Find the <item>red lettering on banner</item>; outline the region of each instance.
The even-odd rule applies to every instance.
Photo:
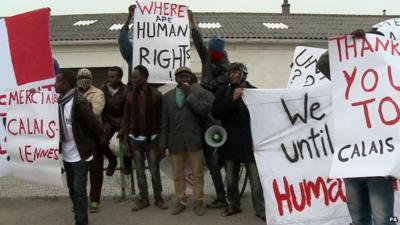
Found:
[[[390,40],[388,39],[385,40],[385,43],[383,42],[382,41],[379,37],[376,37],[375,50],[376,52],[380,51],[380,48],[379,48],[381,45],[382,49],[381,51],[387,51],[390,43]]]
[[[363,90],[367,92],[371,92],[375,90],[377,86],[378,82],[378,73],[373,69],[368,69],[363,73],[361,83]],[[365,78],[366,78],[368,74],[373,74],[374,79],[374,83],[372,87],[371,88],[367,88],[366,85]]]
[[[0,95],[0,105],[7,105],[7,100],[6,102],[7,96],[8,95]]]
[[[151,14],[165,16],[171,16],[169,17],[177,16],[181,18],[185,17],[185,6],[183,5],[179,5],[171,3],[164,2],[156,2],[152,1],[149,5],[141,5],[139,1],[136,1],[136,4],[141,14],[144,15],[146,14],[151,15]]]
[[[329,40],[336,40],[336,43],[338,51],[339,60],[341,63],[343,59],[341,49],[341,41],[347,38],[345,37],[347,36],[339,36],[335,37]]]
[[[49,159],[58,160],[59,158],[59,150],[54,148],[45,149],[38,147],[32,148],[32,146],[31,145],[27,145],[23,147],[19,147],[19,151],[21,159],[24,162],[32,163],[39,159],[45,159],[45,158]]]
[[[361,44],[357,45],[357,41],[355,37],[344,36],[340,36],[329,39],[332,41],[336,41],[336,47],[338,51],[339,62],[346,60],[354,59],[360,57],[364,57],[366,53],[380,52],[389,53],[394,57],[400,56],[400,42],[393,40],[386,39],[385,37],[378,35],[375,36],[377,37],[368,39],[364,37],[361,41]]]
[[[391,65],[388,65],[388,76],[390,84],[396,91],[400,91],[400,86],[394,84],[392,72],[392,68]]]
[[[303,181],[299,183],[297,195],[300,194],[300,200],[298,200],[296,194],[294,185],[290,184],[285,176],[283,178],[283,192],[280,191],[278,183],[276,179],[273,180],[272,184],[276,201],[278,206],[278,211],[280,216],[284,215],[285,211],[284,205],[285,205],[290,215],[293,211],[293,207],[296,211],[301,212],[307,207],[312,207],[312,199],[318,199],[323,198],[324,205],[328,206],[339,201],[346,202],[347,200],[345,194],[343,190],[343,181],[340,179],[323,179],[322,177],[318,177],[315,182],[303,180]]]
[[[7,130],[10,134],[14,136],[21,135],[44,135],[49,138],[54,138],[56,134],[57,129],[56,128],[56,121],[52,120],[46,123],[46,127],[45,125],[45,121],[43,119],[29,118],[23,119],[21,118],[17,119],[13,118],[14,119],[9,119],[7,122]]]
[[[343,71],[343,74],[345,78],[346,82],[345,99],[347,100],[349,97],[349,93],[352,85],[356,76],[357,72],[357,67],[355,66],[351,75],[349,75],[347,71]]]
[[[3,144],[2,146],[0,142],[0,155],[7,155],[7,151],[6,150],[2,148]]]
[[[364,116],[366,123],[367,127],[369,128],[373,127],[372,126],[370,119],[368,107],[368,103],[369,104],[375,101],[375,98],[371,98],[373,99],[368,99],[363,101],[357,102],[352,103],[352,106],[361,106],[362,104],[363,108]]]
[[[369,42],[368,39],[364,38],[363,37],[362,42],[361,57],[363,57],[366,51],[370,51],[372,54],[374,51],[372,46]]]
[[[351,38],[353,44],[349,44],[347,38],[344,39],[345,43],[346,59],[348,60],[350,58],[349,55],[349,50],[351,50],[352,48],[354,56],[352,57],[356,58],[357,56],[357,49],[356,40],[354,36],[352,39]]]
[[[393,40],[391,40],[391,54],[394,56],[400,56],[400,52],[398,48],[400,44],[399,42],[394,43],[396,42]]]
[[[386,125],[393,125],[397,123],[400,119],[400,110],[398,104],[389,96],[387,96],[380,101],[379,105],[378,110],[380,117],[381,121]],[[389,102],[394,108],[396,113],[396,117],[392,119],[387,120],[384,116],[383,113],[383,105],[385,102]]]

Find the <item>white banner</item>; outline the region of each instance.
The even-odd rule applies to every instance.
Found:
[[[246,90],[243,95],[250,113],[252,134],[255,147],[255,158],[263,188],[266,207],[267,225],[348,225],[351,221],[345,201],[345,187],[342,179],[328,179],[331,162],[333,158],[332,117],[331,92],[330,84],[321,86],[298,89],[274,90]],[[399,181],[395,185],[395,215],[400,215],[400,207]],[[365,170],[370,171],[368,166]]]
[[[356,177],[393,175],[400,178],[400,122],[400,109],[399,105],[400,93],[400,43],[394,41],[379,35],[367,34],[365,39],[357,39],[350,36],[340,36],[330,39],[329,44],[331,77],[333,86],[333,94],[332,98],[333,104],[335,152],[331,172],[331,177]]]
[[[187,7],[183,5],[179,5],[171,3],[151,1],[144,0],[142,1],[136,1],[136,7],[134,15],[133,46],[133,66],[140,65],[144,65],[149,71],[148,83],[174,83],[174,71],[181,66],[185,66],[190,67],[190,30],[188,22]]]
[[[379,23],[373,26],[374,27],[378,29],[378,31],[379,31],[385,35],[385,37],[390,38],[390,39],[400,41],[400,18],[392,18]]]
[[[7,126],[6,124],[7,140],[6,147],[11,157],[11,167],[13,175],[19,178],[33,182],[54,185],[62,187],[61,171],[59,149],[59,126],[57,97],[54,92],[44,91],[33,92],[24,90],[18,90],[10,93],[10,105],[7,114]]]
[[[266,207],[267,224],[272,225],[284,224],[303,225],[348,225],[351,221],[345,203],[344,182],[340,179],[329,179],[328,175],[333,154],[332,125],[331,90],[330,85],[324,85],[307,88],[279,90],[245,90],[244,99],[249,110],[251,119],[251,127],[256,161],[263,188]]]
[[[292,66],[287,86],[289,88],[297,88],[318,85],[327,84],[331,82],[316,68],[317,62],[320,57],[326,50],[326,49],[317,48],[301,46],[297,46],[295,50],[293,59]]]
[[[11,170],[9,164],[10,158],[6,150],[5,145],[6,132],[5,131],[5,121],[6,123],[5,117],[1,117],[0,115],[0,177],[5,176],[11,175]]]
[[[50,12],[48,8],[44,8],[14,16],[0,19],[0,99],[0,120],[3,120],[6,116],[7,109],[9,102],[8,92],[18,88],[25,88],[27,89],[40,87],[44,89],[51,89],[54,84],[54,73],[50,43],[50,32],[49,28],[50,22]],[[1,134],[5,132],[4,128],[0,125],[0,176],[10,175],[9,161],[9,157],[5,147],[4,138],[1,138]]]

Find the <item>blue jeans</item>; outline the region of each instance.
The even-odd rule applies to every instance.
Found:
[[[352,225],[372,225],[372,220],[375,225],[394,225],[389,220],[390,217],[394,216],[394,187],[393,180],[382,177],[364,177],[362,178],[348,178],[344,179],[347,199],[347,204],[352,220]]]
[[[73,209],[74,209],[76,225],[88,225],[88,206],[87,189],[86,191],[88,168],[88,162],[84,161],[80,161],[71,163],[64,161],[64,165],[66,173],[67,179],[67,185],[69,190],[69,194],[73,204]]]
[[[221,169],[218,159],[218,158],[214,152],[215,149],[203,141],[203,145],[205,161],[208,168],[213,182],[217,197],[217,200],[221,202],[225,202],[226,194],[224,185],[220,169]]]
[[[240,209],[240,200],[239,185],[239,181],[240,163],[232,160],[228,160],[224,162],[226,172],[227,186],[227,198],[229,207],[236,209]],[[257,169],[255,162],[250,163],[245,163],[246,171],[247,172],[251,187],[252,200],[253,206],[256,212],[256,215],[261,216],[265,216],[265,209],[263,192]]]
[[[158,146],[158,138],[153,141],[149,142],[141,142],[130,139],[130,145],[132,150],[134,163],[135,163],[139,190],[140,194],[140,198],[143,200],[149,200],[148,186],[145,171],[145,160],[147,159],[148,164],[151,175],[151,179],[154,193],[154,199],[157,200],[161,199],[162,185],[161,183],[159,161],[160,163],[160,154]]]

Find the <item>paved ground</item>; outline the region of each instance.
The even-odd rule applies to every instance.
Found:
[[[249,225],[260,225],[265,224],[258,217],[254,216],[254,211],[251,204],[251,199],[248,192],[242,199],[242,204],[243,212],[239,214],[224,218],[220,216],[221,210],[212,209],[208,210],[206,215],[201,217],[195,215],[190,204],[187,210],[181,214],[177,216],[170,215],[170,211],[173,205],[173,200],[169,199],[168,202],[170,209],[166,210],[160,210],[153,205],[139,212],[131,212],[131,208],[133,203],[131,200],[119,201],[110,197],[103,199],[100,212],[95,214],[89,214],[90,225],[172,225],[190,225],[194,224],[221,225],[240,225],[244,224]],[[74,225],[73,214],[71,210],[72,205],[68,197],[56,197],[54,198],[0,198],[0,225]]]

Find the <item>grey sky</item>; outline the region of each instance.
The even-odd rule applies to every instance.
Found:
[[[69,14],[82,14],[105,13],[126,12],[128,6],[135,1],[130,0],[1,0],[2,5],[0,8],[0,16],[9,16],[23,12],[43,7],[50,7],[52,10],[52,15]],[[400,0],[307,0],[289,0],[292,13],[352,14],[367,14],[376,15],[382,14],[382,10],[386,9],[388,15],[400,15]],[[176,0],[171,2],[187,4],[193,11],[210,12],[268,12],[277,13],[281,11],[281,5],[284,0]]]

